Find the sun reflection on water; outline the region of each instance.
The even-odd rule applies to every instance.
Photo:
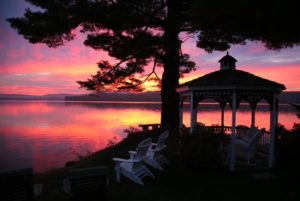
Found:
[[[113,141],[118,142],[127,135],[123,131],[131,126],[136,127],[140,124],[153,123],[159,123],[160,119],[160,104],[156,103],[139,103],[97,102],[91,103],[75,102],[71,103],[57,102],[0,102],[0,169],[4,171],[10,169],[14,169],[24,167],[33,167],[36,172],[40,172],[55,168],[64,166],[67,161],[78,160],[78,157],[91,153],[104,148]],[[219,124],[221,116],[218,107],[209,104],[199,106],[198,121],[207,124],[205,125]],[[294,122],[297,122],[297,118],[293,110],[284,111],[280,111],[279,121],[288,128],[292,128]],[[269,128],[269,113],[268,109],[259,109],[256,116],[256,121],[259,127]],[[237,114],[237,124],[241,124],[250,125],[250,120],[251,116],[248,109],[242,107]],[[184,125],[189,126],[190,116],[187,105],[184,111]],[[230,126],[231,120],[231,112],[226,109],[225,118],[225,124]]]

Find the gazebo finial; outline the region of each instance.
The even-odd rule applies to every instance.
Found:
[[[219,60],[220,64],[220,70],[235,70],[236,68],[235,64],[237,61],[235,58],[229,55],[229,51],[227,51],[226,55]]]

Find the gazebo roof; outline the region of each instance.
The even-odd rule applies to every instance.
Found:
[[[180,85],[178,88],[185,87],[195,87],[199,86],[204,87],[210,86],[214,87],[221,86],[219,87],[231,86],[248,87],[252,87],[259,90],[260,87],[265,88],[270,88],[274,89],[282,90],[286,89],[284,85],[267,79],[262,78],[253,74],[244,71],[238,70],[220,70],[205,75],[201,77],[197,78],[193,80]]]
[[[198,78],[180,85],[177,89],[178,92],[184,92],[194,90],[226,90],[235,89],[240,90],[263,91],[267,91],[280,92],[286,89],[284,85],[255,75],[241,70],[237,70],[235,66],[236,59],[227,53],[227,54],[219,60],[220,64],[220,70],[210,73]]]

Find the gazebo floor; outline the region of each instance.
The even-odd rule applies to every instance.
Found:
[[[270,171],[270,169],[268,166],[268,156],[265,152],[261,152],[259,150],[256,154],[255,159],[255,161],[250,164],[250,165],[243,161],[241,161],[237,159],[236,162],[235,169],[238,171],[249,171],[255,174],[265,173]]]
[[[253,161],[250,165],[245,161],[237,159],[236,158],[235,169],[236,171],[247,172],[259,173],[270,172],[270,168],[268,167],[269,153],[269,144],[258,144],[257,149],[255,156],[255,161]],[[228,166],[227,162],[225,162],[227,157],[228,157],[228,153],[230,145],[230,138],[231,140],[230,134],[220,134],[219,130],[213,129],[216,127],[205,127],[205,130],[209,131],[213,131],[213,134],[217,136],[221,135],[222,137],[220,143],[220,149],[224,163],[225,166]],[[203,130],[202,130],[198,128],[197,127],[193,134],[200,134]],[[224,131],[228,131],[229,126],[228,129],[226,126],[227,130]],[[186,129],[190,129],[189,127]]]

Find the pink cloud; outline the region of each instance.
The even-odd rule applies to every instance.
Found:
[[[249,67],[243,68],[243,70],[248,71],[252,73],[261,77],[263,77],[270,80],[281,83],[285,85],[287,89],[287,91],[300,91],[300,79],[299,81],[300,73],[300,65],[298,66],[294,65],[292,66],[271,66],[260,69],[258,68],[253,68]]]
[[[12,74],[0,75],[1,79],[0,84],[1,84],[0,89],[0,93],[5,93],[12,94],[16,93],[20,94],[41,95],[52,93],[70,93],[74,94],[83,93],[87,93],[87,91],[80,89],[76,81],[80,80],[84,80],[89,76],[80,74],[65,74],[51,74],[47,75],[33,74]]]
[[[69,87],[67,86],[52,88],[45,86],[40,87],[36,86],[27,87],[19,86],[14,86],[6,88],[5,87],[5,91],[0,88],[1,93],[14,94],[20,94],[37,95],[54,94],[59,93],[66,94],[64,93],[73,94],[77,94],[86,93],[86,91],[82,90],[80,90],[78,86],[72,86],[70,85]]]
[[[262,43],[256,42],[250,42],[248,41],[246,45],[235,45],[230,48],[230,52],[243,53],[241,54],[250,55],[256,55],[267,52],[267,50]]]
[[[37,95],[41,95],[55,93],[55,90],[51,89],[53,90],[44,87],[40,87],[34,86],[36,87],[31,87],[15,85],[11,85],[9,86],[0,86],[0,93],[13,94],[20,94]]]
[[[199,58],[203,56],[207,55],[207,54],[204,50],[199,48],[196,46],[196,42],[195,39],[191,38],[189,39],[182,44],[182,49],[183,53],[189,54],[192,61],[193,59],[195,62]]]
[[[10,50],[12,51],[8,52],[7,57],[10,59],[17,59],[21,57],[25,57],[26,55],[26,51],[23,49],[13,49],[15,50]]]
[[[98,69],[96,63],[102,60],[107,60],[113,63],[117,63],[114,59],[109,57],[107,53],[94,50],[83,45],[85,35],[76,30],[77,39],[65,44],[64,46],[52,49],[43,44],[31,45],[27,41],[17,34],[15,30],[0,29],[0,33],[4,36],[1,38],[0,61],[0,92],[37,94],[52,93],[81,93],[86,91],[78,89],[77,80],[86,80],[91,74],[95,74]],[[298,81],[300,64],[299,48],[283,50],[280,52],[265,51],[263,45],[256,43],[249,43],[245,46],[233,46],[229,52],[239,60],[237,68],[243,70],[243,69],[275,81],[284,83],[289,90],[299,90],[300,81]],[[183,78],[180,83],[196,78],[205,74],[219,69],[219,65],[218,60],[226,54],[223,52],[216,52],[209,54],[202,50],[196,47],[195,39],[188,39],[183,44],[182,48],[184,53],[188,53],[199,68]],[[157,74],[161,77],[164,68],[157,68]],[[151,72],[152,68],[152,63],[146,69],[145,74]],[[44,72],[50,73],[48,76],[37,76]],[[24,74],[25,76],[17,78],[16,74]],[[152,83],[147,83],[149,87],[153,85]]]

